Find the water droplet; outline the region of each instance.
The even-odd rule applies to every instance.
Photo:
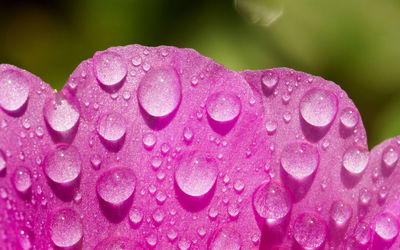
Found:
[[[164,117],[169,115],[175,111],[179,105],[182,97],[181,90],[181,85],[179,77],[176,71],[172,68],[161,68],[159,69],[154,69],[147,73],[140,83],[138,91],[138,99],[139,103],[146,113],[153,117]]]
[[[266,122],[266,129],[268,134],[271,135],[275,133],[277,126],[276,122],[271,120],[270,120]]]
[[[59,93],[53,98],[48,99],[44,107],[43,111],[44,117],[47,123],[52,130],[57,133],[63,137],[72,137],[72,133],[76,127],[79,121],[80,113],[78,107],[73,103],[68,100],[60,93]]]
[[[7,162],[5,153],[0,149],[0,173],[4,173],[5,169],[6,171]]]
[[[285,112],[283,115],[283,119],[285,123],[289,123],[291,120],[291,116],[290,112]]]
[[[22,194],[25,194],[29,192],[31,188],[32,185],[31,172],[28,168],[23,166],[20,166],[15,169],[13,177],[13,183],[16,190]]]
[[[340,118],[341,123],[345,128],[350,130],[355,128],[359,121],[359,116],[357,112],[357,111],[350,107],[349,107],[342,110]]]
[[[208,214],[211,219],[215,219],[218,215],[219,214],[218,210],[212,207],[211,207],[208,212]]]
[[[304,142],[294,142],[286,145],[282,152],[281,157],[281,165],[285,172],[290,175],[293,179],[298,180],[303,180],[309,177],[316,171],[319,164],[319,154],[317,148],[311,144]]]
[[[157,140],[156,136],[152,133],[146,133],[143,135],[142,142],[145,148],[149,150],[153,149],[157,141]]]
[[[119,83],[126,77],[127,73],[127,66],[123,58],[119,54],[108,51],[103,52],[99,52],[94,55],[93,60],[94,73],[98,81],[102,84],[107,87],[114,87]]]
[[[54,244],[58,247],[67,248],[76,246],[81,239],[83,235],[82,224],[80,217],[76,211],[72,209],[68,208],[64,208],[54,212],[51,217],[49,226],[51,239]]]
[[[372,196],[370,191],[366,188],[361,188],[359,192],[359,200],[360,204],[366,206],[370,203]]]
[[[107,113],[109,114],[102,115],[97,124],[97,128],[96,128],[99,135],[102,139],[110,143],[118,143],[125,136],[126,130],[126,122],[125,120],[120,114],[116,113]]]
[[[292,206],[292,202],[290,194],[287,189],[283,186],[275,182],[261,184],[256,190],[253,195],[253,205],[257,213],[260,217],[265,219],[268,224],[272,225],[281,223],[286,216],[290,213]]]
[[[157,203],[161,205],[162,204],[165,202],[167,197],[165,193],[161,191],[159,191],[156,193],[156,197]]]
[[[233,219],[237,219],[238,215],[239,217],[240,209],[236,206],[238,205],[230,204],[227,208],[228,215]]]
[[[326,222],[315,215],[308,213],[304,213],[306,214],[299,215],[296,219],[293,226],[293,236],[297,243],[302,247],[306,249],[317,249],[323,245],[326,239],[327,233]]]
[[[375,219],[374,226],[373,224],[373,229],[378,236],[382,239],[386,241],[390,241],[394,239],[398,235],[399,231],[399,226],[397,220],[392,214],[386,212],[378,215]]]
[[[138,208],[133,207],[129,212],[129,219],[131,223],[135,226],[138,226],[142,221],[144,216],[142,210]]]
[[[136,67],[140,66],[142,62],[142,58],[139,56],[132,58],[132,60],[131,60],[133,65]]]
[[[234,188],[237,193],[241,193],[243,191],[245,186],[242,180],[236,180],[234,184]]]
[[[221,229],[214,232],[210,237],[209,249],[212,250],[240,250],[242,247],[242,241],[240,236],[237,232],[232,229],[224,228],[226,229]]]
[[[108,238],[107,238],[96,245],[96,246],[94,250],[113,250],[132,249],[145,249],[139,244],[134,244],[132,239],[126,237],[116,236],[112,236]]]
[[[262,85],[266,90],[271,91],[275,88],[277,84],[279,79],[278,75],[274,70],[270,69],[271,70],[266,70],[264,74],[261,79]]]
[[[386,199],[388,194],[389,194],[389,191],[387,187],[388,186],[382,185],[379,189],[378,191],[379,199],[384,200]]]
[[[357,175],[362,173],[365,169],[368,163],[369,157],[369,153],[367,149],[364,149],[356,147],[351,147],[353,148],[348,149],[343,156],[343,166],[350,174]]]
[[[158,241],[157,235],[153,233],[152,233],[148,235],[145,239],[147,243],[150,247],[155,247]]]
[[[44,129],[40,126],[38,126],[35,131],[36,135],[40,138],[42,138],[44,134]]]
[[[359,244],[364,246],[368,244],[370,242],[371,238],[371,230],[369,225],[363,222],[361,222],[357,224],[354,231],[354,237],[357,241]]]
[[[174,241],[177,237],[178,234],[177,233],[174,229],[170,228],[167,233],[167,236],[170,241]]]
[[[102,160],[100,156],[101,155],[96,154],[92,156],[90,162],[91,160],[91,164],[94,170],[99,170],[102,162]]]
[[[159,208],[158,208],[153,212],[152,217],[153,219],[156,224],[156,225],[160,225],[162,222],[164,218],[164,216],[165,216],[163,211]]]
[[[180,241],[179,239],[178,246],[179,250],[186,250],[190,248],[191,244],[191,242],[185,239],[181,239]]]
[[[193,137],[194,135],[192,129],[188,127],[185,127],[183,133],[183,135],[185,142],[189,144],[190,143],[193,141]]]
[[[209,193],[214,185],[215,185],[218,173],[218,168],[216,160],[202,152],[198,151],[190,151],[183,154],[179,161],[178,165],[175,171],[175,180],[180,190],[185,194],[192,197],[200,197],[205,195]]]
[[[342,228],[346,227],[352,216],[353,210],[352,212],[352,207],[346,203],[340,200],[333,202],[330,208],[330,218],[336,227],[341,228]]]
[[[399,158],[399,152],[393,147],[391,146],[389,146],[385,148],[382,154],[382,160],[384,164],[385,167],[390,168],[394,167],[397,163]]]
[[[64,145],[60,145],[54,150],[49,152],[46,157],[44,167],[44,171],[46,175],[49,179],[55,183],[62,185],[70,185],[76,181],[81,172],[82,165],[81,158],[80,154],[76,147],[72,146]]]
[[[197,232],[200,237],[203,238],[206,234],[206,229],[205,231],[204,227],[199,227],[201,228],[198,228]]]
[[[107,171],[97,180],[96,187],[97,193],[101,199],[111,205],[119,206],[126,202],[133,194],[135,190],[136,182],[136,177],[133,171],[130,169],[122,167],[117,167],[111,169]]]
[[[331,92],[327,90],[319,89],[312,89],[305,94],[302,98],[300,104],[300,113],[305,122],[312,126],[322,128],[327,126],[332,123],[336,115],[337,111],[338,101],[336,95]]]
[[[13,113],[17,112],[22,109],[27,102],[29,97],[29,86],[28,84],[29,80],[21,72],[14,70],[10,69],[4,71],[0,73],[0,89],[3,91],[0,91],[0,107],[4,110],[8,112]]]
[[[214,122],[221,123],[229,123],[235,121],[238,117],[241,111],[241,103],[239,97],[232,93],[226,92],[217,92],[208,97],[206,105],[207,114]]]

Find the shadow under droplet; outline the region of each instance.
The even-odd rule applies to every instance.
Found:
[[[107,202],[102,199],[97,195],[98,200],[99,202],[100,208],[103,214],[110,222],[114,223],[118,223],[120,222],[126,217],[133,202],[133,195],[126,200],[126,201],[119,205],[114,205]]]
[[[65,133],[56,131],[51,128],[47,121],[45,123],[51,137],[54,143],[64,143],[71,144],[73,141],[77,133],[79,125],[79,121],[75,124],[73,128],[66,132]]]
[[[353,175],[348,172],[344,167],[341,167],[341,173],[340,171],[341,180],[343,184],[346,188],[350,189],[356,186],[360,181],[362,177],[363,173],[362,173],[358,175]]]
[[[238,119],[238,117],[237,116],[234,120],[227,122],[218,122],[214,120],[207,115],[207,118],[210,125],[213,130],[217,133],[224,136],[225,135],[229,133],[236,123]]]
[[[100,140],[104,147],[108,150],[112,152],[116,152],[120,151],[125,142],[125,140],[126,134],[124,134],[122,138],[116,142],[108,141],[104,139],[100,136]]]
[[[329,219],[328,232],[328,240],[333,247],[339,248],[339,245],[342,243],[348,228],[349,224],[350,223],[346,223],[346,225],[340,226],[339,226],[331,219]]]
[[[331,124],[327,125],[329,126],[321,127],[314,127],[310,125],[302,118],[301,113],[300,116],[300,123],[302,131],[308,141],[313,142],[317,142],[323,138],[329,130],[331,126]]]
[[[176,109],[170,114],[164,117],[154,117],[150,115],[145,111],[141,105],[139,105],[140,111],[142,116],[146,123],[151,129],[156,130],[160,130],[166,127],[172,120],[174,118],[176,114],[178,109]]]
[[[79,187],[80,183],[80,176],[78,176],[78,178],[74,181],[72,183],[66,184],[62,184],[56,183],[50,179],[48,178],[47,177],[48,183],[49,185],[55,195],[60,199],[65,202],[71,201],[74,198],[75,192]]]
[[[301,200],[305,197],[309,190],[314,180],[316,170],[313,174],[306,178],[302,180],[297,180],[292,177],[284,170],[282,166],[281,167],[280,175],[286,186],[288,187],[292,194],[293,200],[293,202],[297,202]]]
[[[274,246],[276,245],[280,245],[283,241],[285,237],[289,223],[290,213],[285,217],[281,219],[283,220],[278,224],[272,225],[268,225],[267,221],[264,223],[262,228],[261,229],[262,231],[260,245],[260,249],[270,249]]]
[[[10,116],[15,117],[15,118],[20,117],[26,113],[24,112],[26,112],[29,100],[29,96],[28,98],[24,104],[18,109],[15,111],[9,111],[4,109],[2,110]]]
[[[265,96],[268,97],[272,94],[274,93],[275,87],[270,89],[264,86],[265,85],[261,83],[262,88],[262,91]],[[261,82],[261,80],[259,81]]]
[[[102,90],[110,94],[117,92],[124,84],[126,80],[126,75],[121,81],[116,84],[110,86],[102,84],[96,77],[96,79],[100,86]]]
[[[216,185],[214,185],[208,193],[203,196],[199,197],[193,197],[188,195],[181,191],[176,182],[175,180],[174,185],[175,191],[177,199],[184,209],[185,209],[191,212],[195,212],[199,211],[203,209],[209,205],[214,194],[215,193]]]
[[[341,122],[339,128],[339,132],[341,136],[341,137],[346,138],[353,134],[353,129],[352,129],[345,127]]]

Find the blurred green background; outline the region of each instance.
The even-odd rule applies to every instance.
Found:
[[[270,68],[285,66],[333,80],[343,88],[355,102],[361,113],[367,130],[370,147],[391,136],[400,135],[400,0],[337,0],[333,1],[315,0],[235,0],[226,1],[206,0],[199,1],[155,0],[105,0],[33,1],[0,0],[0,63],[14,64],[35,74],[58,89],[62,88],[69,75],[81,61],[90,57],[98,50],[103,50],[111,46],[124,45],[137,43],[152,46],[165,44],[181,47],[190,47],[234,70]]]

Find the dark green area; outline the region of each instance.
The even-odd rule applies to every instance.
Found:
[[[117,0],[24,1],[2,0],[0,4],[0,63],[10,63],[28,70],[59,89],[63,86],[69,75],[81,61],[92,56],[95,51],[103,50],[111,46],[124,45],[137,43],[145,45],[156,46],[162,44],[193,48],[230,68],[237,70],[256,69],[285,66],[324,77],[339,84],[355,102],[361,113],[367,130],[369,142],[371,147],[387,137],[400,135],[400,41],[400,0],[338,0],[332,1],[310,0],[250,0],[222,1]],[[283,15],[269,26],[258,25],[248,21],[252,11],[239,10],[234,6],[245,6],[250,3],[258,4],[257,10],[264,10],[265,16],[275,13],[282,7]]]

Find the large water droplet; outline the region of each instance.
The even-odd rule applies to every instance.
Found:
[[[102,200],[111,205],[115,206],[119,206],[126,202],[133,194],[135,190],[136,182],[136,176],[132,170],[124,167],[117,167],[109,170],[104,173],[97,181],[96,187],[97,193]]]
[[[237,232],[232,229],[229,229],[225,228],[227,229],[222,229],[218,230],[211,235],[210,238],[209,245],[208,249],[213,250],[240,250],[242,247],[242,241],[240,236]]]
[[[44,166],[44,171],[46,175],[49,179],[55,183],[63,185],[69,185],[75,182],[80,174],[82,165],[81,158],[79,152],[76,147],[72,146],[64,145],[60,145],[54,150],[49,152],[46,158]]]
[[[79,121],[80,115],[79,108],[73,103],[68,100],[59,92],[54,98],[49,98],[44,106],[43,111],[44,117],[46,121],[50,128],[60,136],[64,138],[68,138],[73,136],[72,133],[76,127]]]
[[[279,79],[278,75],[274,70],[270,69],[271,70],[266,70],[264,74],[261,78],[261,81],[262,85],[265,89],[266,90],[271,91],[275,88],[277,84]]]
[[[18,112],[25,104],[28,100],[29,96],[29,90],[28,79],[20,72],[15,70],[6,70],[0,73],[0,107],[6,111],[11,113]]]
[[[119,83],[126,77],[127,73],[127,66],[124,60],[121,56],[113,52],[107,51],[105,52],[96,53],[93,58],[94,62],[93,64],[94,72],[96,77],[100,83],[107,87],[114,87]]]
[[[343,109],[340,116],[340,118],[341,124],[347,129],[354,129],[357,124],[358,124],[359,120],[359,116],[357,112],[357,111],[350,107]]]
[[[281,223],[286,216],[290,213],[292,206],[292,202],[290,194],[287,189],[283,186],[275,182],[261,184],[254,193],[253,198],[253,205],[258,215],[266,220],[266,222],[270,225]]]
[[[302,247],[306,249],[317,249],[323,245],[326,239],[327,233],[327,229],[325,221],[315,215],[308,213],[304,213],[306,214],[299,215],[296,219],[293,226],[293,236],[297,243]]]
[[[3,174],[6,169],[7,163],[7,162],[5,153],[0,149],[0,175],[2,172]]]
[[[64,208],[54,212],[51,217],[49,226],[50,232],[50,236],[52,241],[57,247],[66,248],[72,247],[76,246],[81,239],[83,235],[82,227],[82,223],[79,214],[74,210],[70,208]]]
[[[327,126],[332,123],[336,115],[338,107],[338,101],[336,95],[331,92],[327,90],[319,89],[312,89],[305,94],[302,98],[300,104],[300,112],[302,119],[310,125],[315,127],[322,128]]]
[[[32,185],[31,172],[27,167],[23,166],[20,166],[15,169],[13,177],[13,183],[16,190],[22,194],[25,194],[29,192],[31,188]]]
[[[306,179],[310,176],[316,171],[319,164],[319,155],[318,151],[316,147],[308,143],[304,142],[294,142],[286,145],[282,152],[281,157],[281,165],[285,172],[290,175],[293,179],[300,180]]]
[[[109,114],[102,115],[97,124],[97,128],[96,128],[99,135],[102,139],[110,143],[117,143],[125,136],[126,130],[126,122],[125,120],[120,114],[116,113],[107,113]]]
[[[175,170],[175,180],[179,188],[183,193],[192,197],[200,197],[210,192],[213,186],[215,185],[218,173],[218,168],[216,160],[202,152],[198,151],[188,151],[190,152],[185,152],[179,160],[178,166]]]
[[[353,148],[348,149],[343,156],[343,166],[350,174],[357,175],[363,172],[365,169],[368,163],[369,157],[369,153],[367,149],[364,149],[356,147],[351,147]]]
[[[390,168],[394,167],[397,163],[399,159],[399,153],[393,146],[389,146],[385,148],[382,154],[382,162],[383,162],[385,167]]]
[[[158,69],[154,69],[148,72],[144,77],[140,83],[139,88],[137,94],[139,103],[144,110],[152,117],[164,117],[169,115],[175,111],[179,105],[182,97],[181,83],[177,73],[173,68],[162,68]]]
[[[375,219],[374,226],[373,224],[373,229],[378,236],[382,239],[386,241],[390,241],[394,239],[398,235],[399,231],[399,227],[397,219],[391,214],[386,212],[378,215]]]
[[[221,123],[229,123],[235,121],[238,117],[241,111],[241,103],[239,97],[232,93],[223,91],[224,92],[219,92],[215,93],[208,97],[206,105],[207,114],[214,122]]]
[[[344,202],[340,200],[333,202],[330,208],[330,218],[334,224],[337,228],[343,228],[347,226],[348,222],[349,222],[353,212],[351,206]]]

